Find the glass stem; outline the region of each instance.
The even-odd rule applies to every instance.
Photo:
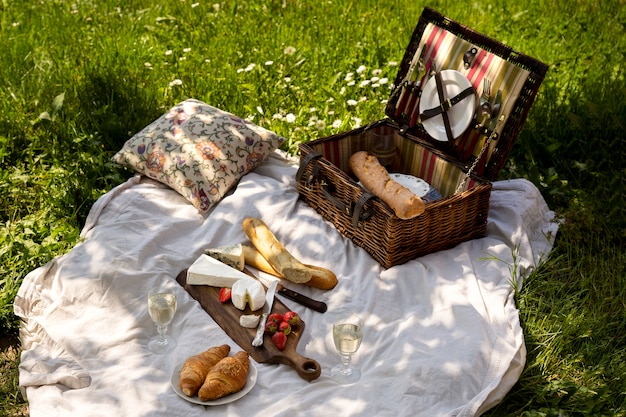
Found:
[[[165,336],[167,330],[167,326],[159,325],[158,324],[157,328],[159,336],[159,344],[163,345],[167,344],[167,342]]]
[[[351,359],[351,355],[347,354],[342,354],[341,357],[341,365],[342,363],[341,372],[342,374],[346,375],[351,373],[351,369],[350,365]]]

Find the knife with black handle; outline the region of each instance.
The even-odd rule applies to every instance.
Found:
[[[305,295],[286,287],[279,283],[278,282],[276,289],[276,293],[315,311],[322,313],[327,312],[327,304],[323,302],[315,300]],[[259,277],[251,272],[246,268],[244,272],[259,281],[265,286],[269,288],[274,281]]]

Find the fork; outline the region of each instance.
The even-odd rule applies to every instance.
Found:
[[[484,77],[483,82],[483,90],[479,102],[482,114],[484,118],[492,113],[491,105],[490,100],[490,80]]]

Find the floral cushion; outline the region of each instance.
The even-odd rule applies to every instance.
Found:
[[[241,177],[255,168],[274,150],[281,145],[285,139],[272,132],[243,119],[194,99],[190,99],[180,103],[128,140],[112,160],[169,186],[186,198],[200,211],[205,212],[218,202],[232,186],[236,184]]]

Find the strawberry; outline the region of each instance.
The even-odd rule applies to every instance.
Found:
[[[299,316],[296,312],[292,311],[289,311],[284,314],[282,318],[283,321],[288,323],[292,326],[297,326],[300,320]]]
[[[271,334],[273,334],[277,331],[278,327],[278,325],[273,321],[269,321],[269,319],[266,323],[265,327],[265,331]]]
[[[287,336],[282,332],[277,332],[272,335],[272,340],[277,348],[281,351],[284,350],[286,344],[287,338]]]
[[[289,323],[285,321],[281,322],[278,328],[278,329],[279,332],[283,332],[285,335],[289,335],[291,332],[291,327]]]
[[[221,303],[225,303],[231,300],[231,294],[232,292],[231,288],[229,288],[223,287],[225,288],[221,288],[219,292],[219,300]]]
[[[273,322],[278,326],[282,320],[282,315],[279,313],[273,313],[269,315],[267,321],[269,322]]]

